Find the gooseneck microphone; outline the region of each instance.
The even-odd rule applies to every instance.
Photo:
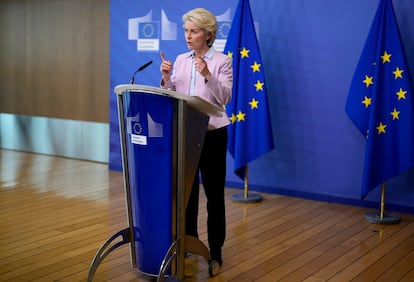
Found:
[[[134,73],[131,78],[130,84],[134,84],[135,76],[137,73],[143,70],[149,66],[149,65],[153,63],[152,59],[151,61],[150,61],[143,65],[138,68]]]

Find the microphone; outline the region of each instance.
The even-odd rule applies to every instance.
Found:
[[[130,83],[130,84],[134,84],[135,76],[137,73],[143,70],[149,66],[149,65],[153,63],[152,59],[151,61],[150,61],[143,65],[138,68],[134,73],[131,78]]]

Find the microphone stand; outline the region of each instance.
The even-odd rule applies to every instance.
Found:
[[[143,70],[149,66],[149,65],[153,63],[152,59],[151,61],[150,61],[143,65],[138,68],[134,73],[131,78],[130,83],[130,84],[134,84],[135,76],[137,73]]]

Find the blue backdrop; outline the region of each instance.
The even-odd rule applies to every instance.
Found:
[[[250,0],[264,67],[272,121],[273,132],[276,148],[258,160],[249,164],[249,191],[261,191],[329,201],[368,206],[379,208],[381,187],[372,191],[364,200],[360,200],[365,144],[365,140],[346,114],[344,108],[351,81],[371,25],[379,0],[343,0],[339,1],[321,0],[280,0],[276,1]],[[163,51],[170,60],[186,50],[181,15],[192,8],[201,7],[211,10],[221,22],[217,48],[223,48],[227,32],[228,22],[232,20],[238,0],[222,1],[164,1],[112,0],[110,10],[110,127],[111,131],[109,165],[111,169],[121,169],[116,99],[113,89],[117,84],[128,84],[135,69],[152,59],[154,63],[136,75],[135,83],[158,86],[160,77],[159,68],[160,62],[159,51]],[[414,213],[414,171],[411,170],[387,182],[386,209]],[[414,71],[414,18],[410,14],[412,0],[394,0],[393,2],[411,75]],[[227,187],[243,188],[243,184],[233,172],[233,159],[228,156]]]

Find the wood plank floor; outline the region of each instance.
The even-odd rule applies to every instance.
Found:
[[[362,208],[262,193],[263,202],[251,204],[234,203],[230,195],[242,191],[226,188],[227,217],[227,237],[223,252],[224,263],[217,277],[209,278],[207,262],[201,257],[194,255],[187,258],[185,265],[186,281],[359,281],[414,281],[414,215],[400,214],[402,223],[394,225],[380,225],[367,223],[363,217],[369,210]],[[107,165],[91,162],[0,149],[0,281],[86,281],[90,264],[97,250],[110,236],[127,227],[122,173],[108,170]],[[131,266],[129,246],[124,245],[109,254],[99,266],[93,281],[153,281],[152,277],[145,276]],[[200,239],[206,243],[206,227],[205,198],[201,192],[200,207]]]

